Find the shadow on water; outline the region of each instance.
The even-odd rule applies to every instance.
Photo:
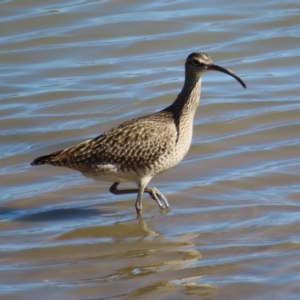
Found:
[[[0,220],[10,219],[11,220],[28,222],[59,221],[69,220],[84,219],[112,215],[116,215],[116,210],[112,208],[106,206],[105,208],[71,207],[65,208],[42,208],[26,209],[7,207],[0,207]],[[156,218],[160,216],[165,215],[169,213],[170,209],[160,209],[149,218]],[[136,220],[143,221],[143,217],[139,218],[137,215]]]
[[[24,210],[13,208],[3,207],[5,208],[0,208],[0,217],[2,220],[9,219],[17,221],[32,222],[54,221],[72,220],[85,218],[89,218],[97,216],[101,216],[107,214],[113,213],[113,211],[104,210],[106,211],[101,211],[101,209],[87,208],[61,208],[38,211]]]

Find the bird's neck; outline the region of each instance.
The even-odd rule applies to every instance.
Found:
[[[168,108],[172,111],[178,113],[178,118],[183,118],[187,117],[193,119],[195,113],[200,99],[201,77],[196,74],[190,74],[186,73],[185,80],[182,90],[175,101]]]

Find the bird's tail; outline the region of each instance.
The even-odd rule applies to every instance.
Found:
[[[63,150],[61,150],[50,154],[39,157],[33,160],[33,162],[31,164],[32,166],[46,164],[55,164],[53,160],[59,155],[61,154]]]

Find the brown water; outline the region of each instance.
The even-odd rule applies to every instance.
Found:
[[[66,1],[2,0],[0,4],[0,31],[1,105],[0,116],[1,154],[0,177],[0,299],[7,299],[255,299],[300,299],[300,141],[299,56],[300,52],[299,1],[196,1],[70,0]],[[173,101],[183,85],[183,64],[187,55],[194,51],[208,52],[216,63],[234,70],[247,83],[248,89],[244,89],[232,78],[221,73],[212,72],[204,76],[200,105],[195,118],[194,137],[190,151],[182,163],[173,169],[155,178],[152,183],[166,195],[171,205],[170,212],[160,211],[148,196],[144,196],[144,219],[137,221],[134,207],[135,195],[114,196],[108,192],[109,183],[92,181],[71,170],[47,166],[33,168],[28,164],[36,157],[71,145],[97,135],[125,120],[162,109]]]

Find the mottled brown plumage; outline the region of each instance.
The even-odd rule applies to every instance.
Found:
[[[152,177],[172,167],[181,161],[190,147],[193,129],[193,121],[200,97],[201,76],[205,71],[214,70],[223,72],[234,77],[245,87],[244,82],[235,74],[229,70],[213,64],[209,56],[204,53],[193,53],[188,56],[185,65],[185,82],[182,90],[173,104],[159,112],[125,122],[109,130],[95,138],[86,141],[72,147],[37,158],[33,161],[32,165],[50,164],[56,166],[64,166],[82,172],[85,176],[100,180],[105,180],[115,182],[109,190],[115,194],[138,193],[136,207],[138,214],[142,209],[142,196],[145,191],[154,199],[161,208],[169,207],[167,199],[155,188],[147,186]],[[138,189],[117,190],[118,183],[128,181],[137,183]]]

